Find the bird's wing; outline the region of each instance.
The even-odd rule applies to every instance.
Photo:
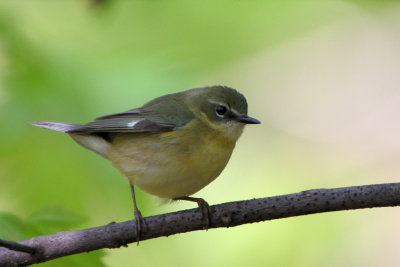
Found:
[[[107,115],[96,118],[95,120],[84,125],[72,129],[67,133],[80,134],[88,134],[106,132],[124,133],[161,132],[171,131],[177,128],[179,125],[167,119],[163,116],[153,111],[147,110],[142,108],[138,108],[124,112]]]

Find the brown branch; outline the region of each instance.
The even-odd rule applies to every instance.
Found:
[[[211,207],[211,228],[230,227],[243,224],[302,215],[334,211],[379,207],[400,206],[400,183],[386,184],[369,185],[329,189],[318,189],[305,191],[293,194],[220,204]],[[0,248],[0,266],[27,265],[46,261],[64,256],[106,248],[117,248],[136,241],[136,234],[134,220],[120,223],[111,223],[104,226],[82,230],[62,232],[51,235],[35,237],[21,242],[20,243],[37,249],[37,253],[33,255],[4,248]],[[197,209],[192,209],[172,213],[159,215],[145,218],[147,227],[142,233],[140,239],[144,240],[181,233],[204,229],[205,223],[201,218],[201,212]]]

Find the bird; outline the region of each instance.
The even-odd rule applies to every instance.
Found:
[[[167,200],[183,200],[196,202],[206,221],[206,225],[210,225],[210,209],[208,203],[202,198],[190,197],[218,177],[228,163],[236,143],[241,135],[246,124],[259,124],[260,121],[247,115],[248,109],[246,98],[236,90],[226,86],[217,85],[191,89],[185,91],[164,95],[156,98],[139,107],[123,112],[101,116],[86,124],[42,121],[31,122],[34,126],[66,133],[81,146],[94,152],[111,162],[128,180],[133,201],[136,232],[138,237],[146,226],[142,215],[138,207],[135,196],[135,186],[148,193]]]

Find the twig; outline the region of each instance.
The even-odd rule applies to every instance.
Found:
[[[334,211],[379,207],[400,206],[400,183],[392,183],[329,189],[316,189],[293,194],[220,204],[211,207],[211,228],[230,227],[243,224],[296,216]],[[39,249],[35,255],[0,248],[0,266],[28,265],[74,254],[105,248],[117,248],[136,241],[136,233],[133,221],[118,223],[111,223],[104,226],[82,230],[62,232],[51,235],[35,237],[19,243]],[[197,209],[193,209],[144,218],[147,226],[140,236],[141,241],[154,238],[204,229],[205,223],[201,216],[201,212]]]
[[[16,242],[4,240],[0,239],[0,247],[4,247],[9,249],[11,250],[23,252],[33,254],[35,254],[36,250],[34,247],[29,246],[21,244]]]

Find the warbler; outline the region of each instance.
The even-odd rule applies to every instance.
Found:
[[[228,162],[236,143],[246,124],[259,124],[259,121],[247,115],[247,103],[245,97],[234,89],[224,86],[203,87],[158,97],[140,107],[123,112],[102,116],[84,125],[71,123],[38,121],[32,124],[44,128],[67,133],[79,144],[109,160],[129,180],[133,202],[137,235],[140,235],[144,221],[136,203],[134,185],[146,192],[164,199],[196,201],[209,225],[209,207],[206,201],[200,198],[189,197],[218,177]]]

